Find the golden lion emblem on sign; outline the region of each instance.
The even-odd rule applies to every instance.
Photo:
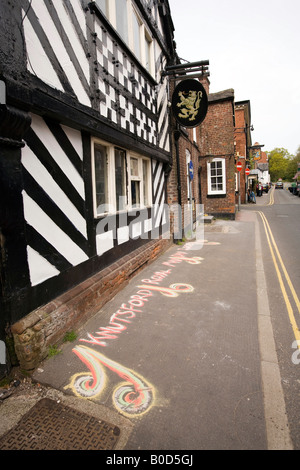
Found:
[[[191,90],[187,92],[183,91],[178,92],[178,95],[181,101],[177,103],[177,107],[181,108],[181,112],[177,115],[181,118],[187,119],[190,121],[194,121],[199,111],[201,101],[202,97],[202,91],[195,91]]]

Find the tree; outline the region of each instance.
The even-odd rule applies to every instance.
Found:
[[[269,163],[269,171],[272,181],[276,181],[280,178],[285,179],[292,179],[290,174],[293,170],[292,162],[295,157],[289,153],[286,149],[282,148],[276,148],[270,152],[267,152]]]
[[[299,145],[296,156],[292,157],[291,160],[289,160],[286,174],[285,179],[289,181],[292,181],[298,170],[298,169],[300,162],[300,147]]]

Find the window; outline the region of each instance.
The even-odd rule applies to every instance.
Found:
[[[144,48],[145,52],[144,54],[143,63],[145,67],[149,73],[153,73],[153,65],[154,61],[153,52],[153,41],[150,34],[148,32],[144,26]]]
[[[107,6],[106,4],[107,0],[96,0],[96,2],[100,9],[104,14],[105,15],[107,15]]]
[[[107,211],[105,206],[109,204],[108,187],[108,161],[107,148],[100,144],[96,144],[94,148],[94,165],[96,178],[95,183],[96,202],[97,214],[106,212]]]
[[[207,164],[208,172],[207,170],[208,176],[208,195],[219,195],[226,194],[226,180],[225,163],[225,159],[214,159],[213,161]]]
[[[96,0],[97,5],[102,12],[109,20],[118,32],[124,41],[128,44],[129,42],[129,36],[128,13],[127,7],[128,3],[128,0]]]
[[[140,33],[141,25],[140,21],[135,12],[133,12],[133,49],[135,54],[137,58],[141,61],[141,42]]]
[[[130,48],[137,58],[149,73],[154,73],[154,64],[153,41],[152,37],[144,22],[130,0],[96,0],[98,7],[107,18],[125,42]]]
[[[126,194],[126,153],[124,150],[115,148],[115,178],[116,200],[116,211],[125,210],[127,205]]]
[[[118,32],[123,39],[128,45],[128,29],[129,31],[128,24],[127,4],[127,0],[117,0],[116,11],[116,28]]]
[[[145,39],[145,66],[148,72],[151,72],[151,38],[150,40],[146,34]]]
[[[133,30],[133,45],[132,49],[136,56],[150,74],[152,71],[152,63],[153,61],[152,56],[153,52],[152,50],[153,42],[151,36],[146,27],[137,13],[133,10],[132,14]]]
[[[142,163],[143,165],[143,202],[145,207],[150,205],[151,200],[150,196],[151,192],[150,193],[151,189],[150,182],[151,184],[150,173],[150,161],[148,160],[143,159]]]
[[[151,183],[150,176],[150,160],[136,156],[130,156],[130,186],[131,206],[132,208],[145,207],[151,205],[151,200],[150,193],[151,195],[150,184]]]
[[[140,206],[140,178],[141,180],[139,173],[139,160],[136,158],[131,158],[130,161],[130,173],[131,195],[131,204],[132,208],[135,208]]]
[[[144,157],[95,139],[92,147],[94,202],[94,210],[95,218],[110,213],[150,206],[152,202],[150,160]]]

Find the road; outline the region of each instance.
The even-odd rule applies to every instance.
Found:
[[[277,354],[291,437],[295,449],[300,449],[300,413],[300,319],[300,198],[292,195],[287,189],[274,189],[271,194],[263,196],[263,206],[259,200],[259,206],[250,206],[253,210],[258,211],[262,244],[262,251],[271,317]]]

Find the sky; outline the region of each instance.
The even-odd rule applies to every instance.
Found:
[[[270,151],[276,148],[285,148],[290,154],[295,155],[300,145],[300,0],[253,0],[249,3],[242,0],[168,0],[175,29],[174,35],[179,57],[189,62],[209,60],[210,84],[210,92],[213,93],[233,88],[236,101],[250,100],[251,112],[251,123],[255,129],[251,132],[253,145],[257,141],[263,146],[262,151]]]

